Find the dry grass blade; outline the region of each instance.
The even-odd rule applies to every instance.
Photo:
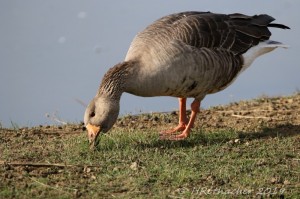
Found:
[[[233,114],[231,116],[240,118],[253,119],[274,119],[270,117],[260,116],[246,116]]]
[[[45,184],[39,181],[34,178],[30,178],[31,180],[38,184],[43,186],[44,187],[56,190],[62,192],[69,194],[71,194],[72,196],[72,194],[62,189],[52,186]],[[66,188],[75,192],[78,190],[76,189]]]

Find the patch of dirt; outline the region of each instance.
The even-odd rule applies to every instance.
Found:
[[[263,97],[253,100],[236,102],[223,106],[216,106],[209,109],[202,109],[198,115],[195,124],[196,129],[201,128],[208,130],[212,130],[233,129],[240,132],[258,132],[262,130],[262,128],[273,128],[286,126],[287,129],[279,129],[283,131],[286,130],[288,132],[296,130],[300,131],[300,95],[299,93],[292,96],[284,97],[274,97],[276,98]],[[122,128],[143,129],[152,128],[160,130],[175,127],[178,121],[178,111],[174,111],[170,113],[155,113],[130,116],[126,116],[119,119],[113,128]],[[191,111],[187,111],[189,115]]]

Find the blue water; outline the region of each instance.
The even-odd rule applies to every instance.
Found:
[[[264,94],[269,96],[291,94],[300,88],[300,69],[298,61],[299,53],[300,1],[286,1],[282,0],[264,1],[255,0],[247,2],[235,0],[221,1],[189,1],[173,0],[171,4],[169,1],[142,1],[138,0],[124,1],[109,0],[101,1],[85,1],[77,0],[61,1],[57,0],[49,1],[20,1],[0,1],[0,22],[1,26],[0,47],[0,122],[2,126],[10,127],[12,122],[20,126],[30,126],[42,124],[57,124],[51,117],[66,122],[77,122],[82,121],[84,107],[77,100],[87,103],[95,94],[104,73],[115,64],[123,60],[131,41],[135,34],[156,19],[171,13],[189,10],[210,11],[222,13],[228,13],[239,12],[247,14],[267,13],[277,19],[277,22],[290,26],[292,30],[274,30],[272,39],[291,45],[289,49],[278,49],[256,60],[250,68],[237,78],[235,83],[222,92],[207,97],[202,103],[202,107],[207,107],[239,100],[254,98]],[[121,114],[157,111],[169,111],[178,109],[177,99],[168,97],[143,98],[125,94],[121,101]]]

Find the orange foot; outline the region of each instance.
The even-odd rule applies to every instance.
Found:
[[[177,127],[167,130],[160,132],[160,135],[172,134],[177,132],[185,130],[186,126],[186,124],[184,123],[180,123]]]
[[[184,130],[181,134],[177,135],[175,135],[169,136],[168,140],[178,141],[181,140],[185,140],[188,136],[190,134],[185,131]]]
[[[161,135],[160,138],[162,140],[168,140],[177,141],[186,139],[189,135],[189,131],[186,129],[180,134],[179,135],[174,133]]]
[[[180,124],[176,127],[172,129],[161,132],[160,133],[160,139],[163,140],[173,140],[171,141],[183,140],[188,137],[190,130],[191,129],[188,129],[186,124],[182,123],[183,124]],[[176,134],[177,132],[181,132],[181,134]]]

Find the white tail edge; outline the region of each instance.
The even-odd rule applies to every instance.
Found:
[[[266,41],[261,42],[257,45],[251,48],[245,53],[242,55],[243,57],[244,62],[242,71],[249,67],[256,58],[266,53],[270,52],[275,49],[279,47],[284,48],[289,48],[289,46],[280,42],[270,40],[266,40]]]

